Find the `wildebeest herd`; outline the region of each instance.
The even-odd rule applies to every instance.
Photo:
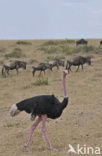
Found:
[[[59,66],[66,67],[64,68],[68,70],[68,74],[71,70],[72,73],[71,66],[76,66],[78,67],[76,71],[78,71],[80,66],[81,66],[83,70],[83,66],[86,62],[89,65],[91,65],[91,57],[88,56],[88,57],[79,56],[74,58],[70,60],[68,60],[67,59],[66,64],[64,63],[66,62],[59,59],[56,59],[45,63],[43,62],[44,63],[40,63],[37,65],[32,66],[33,71],[32,72],[33,77],[35,75],[36,71],[40,71],[40,75],[39,73],[40,76],[43,71],[45,75],[45,71],[49,69],[49,70],[53,71],[53,69],[55,66],[58,70],[59,68]],[[5,77],[8,75],[9,75],[9,71],[12,70],[16,69],[17,72],[17,76],[19,72],[19,68],[22,68],[26,70],[27,62],[16,60],[10,60],[12,61],[8,61],[8,62],[3,64],[2,71],[2,76]],[[76,46],[81,45],[86,45],[86,46],[88,45],[88,41],[84,39],[79,39],[81,40],[78,40],[74,43],[76,43]],[[102,40],[99,43],[101,47],[102,44]]]
[[[86,62],[89,65],[91,65],[91,57],[88,57],[78,56],[70,60],[67,60],[66,64],[65,65],[65,61],[58,59],[50,61],[46,63],[40,63],[37,65],[32,66],[33,69],[32,74],[34,76],[36,71],[40,71],[40,75],[39,73],[40,76],[43,71],[45,75],[45,71],[49,69],[49,70],[53,71],[53,69],[55,66],[58,70],[59,68],[59,66],[66,67],[64,68],[68,70],[68,74],[71,70],[72,73],[71,67],[72,65],[74,66],[78,66],[77,70],[75,71],[78,71],[81,64],[81,66],[83,70],[83,66]],[[19,68],[22,68],[26,70],[27,62],[16,60],[11,60],[8,62],[3,64],[2,71],[2,76],[5,77],[8,75],[9,75],[9,70],[14,70],[14,68],[17,72],[17,76],[18,74]]]

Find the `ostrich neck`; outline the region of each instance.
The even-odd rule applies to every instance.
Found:
[[[63,74],[63,84],[64,92],[64,96],[65,98],[68,97],[66,86],[66,75]]]

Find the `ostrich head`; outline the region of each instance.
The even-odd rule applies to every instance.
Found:
[[[63,71],[63,76],[65,77],[68,73],[68,71],[66,70]]]
[[[20,109],[19,111],[15,103],[11,108],[10,110],[10,114],[12,117],[20,113]]]

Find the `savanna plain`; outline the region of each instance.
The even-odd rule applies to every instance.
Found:
[[[2,70],[3,63],[7,62],[10,60],[16,60],[14,59],[25,61],[27,62],[27,70],[20,69],[17,77],[16,70],[10,71],[10,75],[4,78],[0,72],[0,155],[1,156],[65,156],[75,155],[69,152],[68,154],[69,144],[76,148],[77,144],[83,146],[85,145],[93,147],[100,147],[102,156],[102,47],[99,45],[100,39],[88,39],[88,46],[80,45],[76,47],[74,40],[45,40],[5,41],[0,41],[0,71]],[[47,70],[44,76],[43,72],[40,76],[38,71],[33,78],[32,73],[32,66],[38,64],[42,62],[47,62],[56,58],[62,59],[66,62],[67,60],[79,55],[84,56],[91,56],[91,66],[84,64],[84,71],[80,68],[78,72],[76,72],[76,67],[72,66],[72,72],[67,75],[67,79],[66,81],[69,98],[69,102],[66,108],[60,118],[54,120],[48,119],[47,122],[47,129],[48,135],[54,148],[55,148],[59,151],[50,151],[41,130],[41,123],[34,132],[33,136],[29,145],[29,150],[27,153],[24,148],[24,144],[27,138],[33,123],[29,118],[29,114],[23,112],[13,118],[10,115],[10,107],[20,101],[24,99],[32,97],[37,95],[50,94],[54,94],[60,101],[63,100],[62,72],[65,67],[60,67],[58,71],[57,68],[53,68],[53,72],[49,70]]]

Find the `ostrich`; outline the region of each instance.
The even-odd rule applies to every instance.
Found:
[[[37,96],[27,99],[24,100],[16,104],[15,104],[11,107],[10,114],[12,117],[18,114],[22,111],[24,111],[31,114],[31,119],[34,119],[37,115],[38,117],[38,118],[32,126],[31,131],[26,141],[24,146],[27,151],[28,151],[28,145],[31,139],[33,132],[40,122],[42,121],[42,131],[44,134],[46,140],[50,149],[50,150],[54,150],[54,149],[51,144],[46,131],[46,122],[47,118],[55,119],[61,116],[62,113],[65,107],[67,106],[68,102],[68,98],[66,86],[66,76],[68,73],[67,69],[66,71],[65,69],[63,72],[63,82],[64,94],[64,98],[62,102],[61,102],[53,95],[43,95]]]

